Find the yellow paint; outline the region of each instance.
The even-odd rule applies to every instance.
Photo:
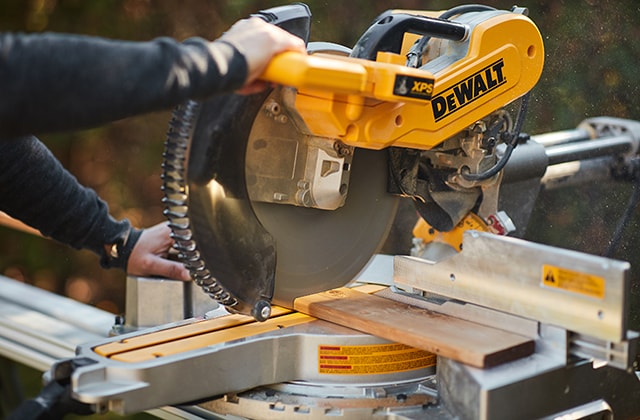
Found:
[[[413,232],[413,237],[422,239],[425,243],[438,242],[448,244],[458,251],[462,251],[463,237],[464,232],[468,230],[475,230],[485,232],[491,231],[486,223],[477,215],[473,213],[468,213],[458,225],[448,232],[440,232],[431,227],[424,219],[420,218],[414,227]]]

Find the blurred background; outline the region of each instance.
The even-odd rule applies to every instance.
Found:
[[[640,120],[638,65],[640,59],[640,2],[633,0],[524,1],[517,5],[530,8],[530,16],[539,27],[545,43],[546,61],[542,79],[534,90],[525,129],[530,134],[573,128],[585,118],[602,115]],[[160,36],[170,36],[181,40],[193,36],[215,39],[235,21],[257,10],[287,3],[282,0],[75,0],[1,0],[0,5],[0,30],[31,32],[49,31],[75,33],[130,40],[147,40]],[[95,129],[47,136],[41,138],[80,182],[94,189],[108,202],[114,217],[130,219],[138,227],[150,226],[163,220],[159,177],[165,133],[171,113],[167,111],[124,120]],[[0,227],[0,273],[118,314],[124,310],[124,272],[100,269],[97,257],[89,252],[73,250],[51,241]],[[577,189],[549,192],[541,196],[529,227],[528,239],[596,254],[604,252],[631,193],[631,185],[604,184]],[[451,8],[460,2],[415,0],[352,0],[348,1],[306,0],[313,13],[311,41],[332,41],[351,47],[376,16],[389,8],[440,10]],[[615,257],[632,262],[634,290],[633,326],[638,329],[638,274],[640,239],[640,212],[636,211],[624,235],[622,243]],[[500,8],[511,8],[512,0],[482,2]]]

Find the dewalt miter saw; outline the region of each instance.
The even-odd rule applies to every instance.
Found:
[[[137,287],[139,304],[124,324],[113,327],[117,336],[76,347],[76,357],[56,362],[47,374],[46,392],[55,392],[95,412],[114,411],[125,414],[164,407],[183,418],[303,419],[544,418],[636,418],[640,379],[634,364],[639,334],[629,330],[630,263],[521,240],[539,189],[610,179],[635,182],[629,209],[640,201],[640,122],[606,117],[590,118],[574,129],[529,137],[521,132],[529,94],[542,72],[544,51],[541,36],[524,9],[499,10],[471,4],[440,12],[393,10],[380,14],[352,49],[325,42],[308,44],[308,55],[285,53],[275,57],[262,78],[277,86],[256,96],[228,95],[201,102],[189,102],[175,110],[166,144],[163,176],[164,202],[179,254],[197,284],[229,311],[195,311],[191,283],[128,278]],[[390,229],[400,199],[412,200],[420,217],[414,229],[413,255],[374,255]],[[307,40],[311,14],[305,5],[295,4],[263,11],[256,15]],[[138,316],[145,304],[162,313],[162,321],[144,324]],[[184,311],[168,322],[163,315],[183,295]],[[166,306],[144,296],[158,297],[161,287],[169,298]]]
[[[175,111],[165,152],[164,186],[166,209],[181,257],[198,285],[230,310],[253,315],[258,321],[269,318],[271,303],[291,308],[294,298],[342,286],[350,281],[369,260],[384,239],[393,220],[398,197],[412,198],[420,215],[437,231],[451,231],[471,214],[486,228],[504,233],[512,223],[497,208],[502,172],[516,145],[526,141],[520,135],[528,94],[542,73],[544,52],[541,36],[524,9],[496,10],[485,5],[460,6],[444,12],[388,11],[377,18],[352,49],[329,43],[309,43],[309,55],[284,53],[274,59],[262,78],[279,86],[255,96],[228,95],[202,103],[191,102]],[[257,15],[307,40],[309,35],[310,13],[305,5],[297,4],[264,11]]]

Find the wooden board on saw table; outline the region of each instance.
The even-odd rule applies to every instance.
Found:
[[[364,332],[431,352],[475,367],[486,368],[527,356],[534,352],[535,342],[530,338],[445,315],[348,288],[341,288],[298,298],[294,301],[294,309],[305,314]]]

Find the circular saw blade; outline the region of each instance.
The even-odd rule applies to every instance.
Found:
[[[252,200],[247,186],[253,175],[246,164],[252,129],[270,95],[265,93],[248,97],[233,95],[208,101],[201,106],[189,146],[187,167],[188,216],[198,255],[197,270],[212,274],[209,289],[222,290],[233,298],[233,310],[264,319],[258,314],[267,302],[292,307],[294,298],[346,285],[365,266],[387,235],[397,207],[398,198],[387,193],[387,151],[355,150],[351,168],[349,191],[344,206],[334,210],[321,210]],[[271,154],[265,157],[271,165],[283,156]],[[293,141],[302,134],[296,129],[287,137]]]
[[[259,202],[252,203],[257,218],[276,241],[276,270],[273,303],[285,306],[291,306],[295,298],[301,296],[343,286],[352,280],[363,268],[385,239],[395,215],[398,199],[387,192],[387,152],[358,149],[354,155],[348,195],[344,206],[334,210],[326,210]]]

